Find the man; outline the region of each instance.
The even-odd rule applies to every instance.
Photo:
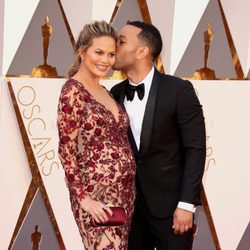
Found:
[[[191,83],[172,76],[161,74],[153,66],[155,60],[161,52],[162,44],[161,36],[158,30],[152,25],[137,21],[129,23],[121,29],[117,46],[116,62],[114,68],[123,70],[127,73],[128,79],[113,87],[111,91],[115,98],[120,104],[125,106],[130,119],[129,138],[137,163],[137,195],[129,240],[129,250],[150,250],[155,248],[159,250],[186,250],[190,248],[192,233],[194,207],[200,204],[200,189],[205,160],[205,132],[204,119],[201,106],[197,98]]]

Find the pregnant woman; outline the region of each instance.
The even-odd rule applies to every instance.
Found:
[[[115,52],[117,36],[115,30],[110,25],[103,21],[85,25],[79,36],[76,46],[76,61],[69,71],[69,80],[63,85],[59,101],[58,110],[59,150],[59,156],[65,172],[67,185],[69,189],[72,210],[84,244],[85,249],[127,249],[128,235],[134,206],[135,190],[135,164],[132,152],[127,137],[127,131],[129,124],[129,120],[124,108],[118,105],[107,90],[99,82],[100,78],[105,75],[115,62]],[[117,226],[97,226],[92,222],[105,223],[112,214],[111,207],[121,207],[125,209],[127,217],[125,224]]]

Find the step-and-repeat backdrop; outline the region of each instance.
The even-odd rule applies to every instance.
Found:
[[[194,233],[193,250],[212,250],[216,249],[231,250],[248,250],[250,245],[250,180],[250,129],[250,81],[248,81],[250,65],[250,45],[249,15],[250,1],[244,0],[239,2],[231,0],[161,0],[156,3],[152,0],[112,0],[108,1],[96,0],[79,1],[75,3],[64,0],[26,0],[25,3],[17,0],[1,0],[0,5],[0,62],[0,136],[0,249],[61,249],[78,250],[83,248],[80,236],[71,211],[68,192],[64,179],[64,172],[58,157],[58,134],[56,124],[58,97],[74,53],[73,46],[83,25],[93,20],[103,19],[112,23],[118,30],[129,20],[143,20],[155,24],[161,32],[164,46],[158,66],[169,74],[190,79],[203,106],[206,124],[207,142],[206,163],[204,167],[203,190],[202,194],[203,206],[197,209],[195,219],[196,229]],[[31,78],[32,69],[44,64],[44,52],[42,30],[47,15],[52,28],[48,42],[49,46],[47,63],[56,69],[58,77],[50,78]],[[121,81],[119,74],[111,72],[108,78],[101,81],[109,89],[115,84]],[[195,80],[203,77],[199,72],[204,72],[204,64],[207,60],[210,80]],[[208,43],[203,39],[208,34]],[[205,54],[207,48],[209,52],[207,59]]]

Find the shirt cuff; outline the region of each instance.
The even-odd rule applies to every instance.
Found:
[[[191,212],[193,213],[197,210],[196,209],[194,205],[190,203],[182,202],[181,201],[179,202],[177,207]]]

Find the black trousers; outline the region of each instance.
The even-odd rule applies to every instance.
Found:
[[[142,195],[138,194],[135,205],[135,209],[132,221],[130,235],[129,234],[128,250],[154,250],[155,248],[158,250],[190,250],[192,242],[192,229],[185,233],[181,235],[176,235],[172,229],[173,221],[173,217],[159,218],[153,217],[148,210]]]

